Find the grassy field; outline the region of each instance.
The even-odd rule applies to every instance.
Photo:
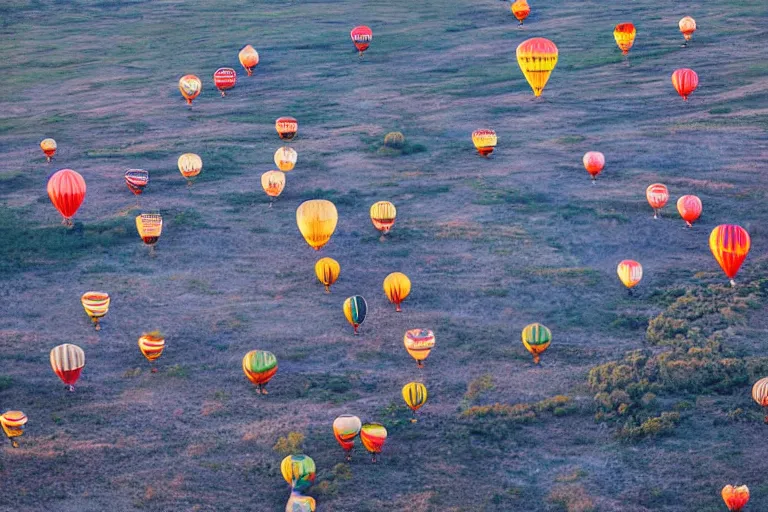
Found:
[[[752,381],[768,374],[763,348],[768,326],[768,227],[768,106],[768,7],[763,0],[721,3],[638,0],[627,3],[531,0],[532,13],[523,30],[500,0],[350,1],[4,1],[0,7],[0,348],[0,410],[21,409],[30,419],[20,448],[0,447],[0,511],[279,511],[290,493],[280,474],[281,438],[301,432],[300,449],[317,462],[318,480],[311,490],[320,511],[410,511],[716,512],[726,510],[718,493],[728,483],[746,483],[753,493],[746,511],[768,510],[766,427],[750,395]],[[329,198],[340,211],[337,232],[321,253],[341,262],[341,278],[328,296],[314,277],[315,254],[296,229],[295,209],[304,199]],[[259,181],[280,144],[273,121],[283,114],[299,119],[298,164],[272,209]],[[378,465],[359,446],[349,467],[331,432],[332,420],[345,412],[385,424],[390,432]],[[738,223],[750,232],[754,246],[732,290],[706,247],[710,230],[720,223]],[[542,98],[535,100],[514,58],[517,44],[538,35],[557,43],[560,59]],[[45,191],[47,177],[62,167],[82,173],[89,189],[73,230],[65,230]],[[140,208],[162,212],[166,227],[152,259],[135,231],[136,202],[122,180],[127,168],[146,168],[152,175]],[[48,352],[62,342],[84,347],[87,363],[76,393],[67,393],[49,367]],[[240,359],[250,349],[272,350],[280,362],[268,396],[259,396],[241,372]],[[438,343],[422,371],[401,346],[405,329],[433,328]],[[542,322],[553,331],[553,345],[536,367],[520,342],[520,331],[529,322]],[[112,305],[97,334],[81,308],[79,296],[91,289],[110,292]],[[393,270],[406,272],[414,285],[399,315],[381,291],[382,279]],[[388,241],[380,242],[367,213],[378,199],[395,202],[399,217]],[[167,345],[154,375],[136,347],[138,336],[156,328],[165,332]],[[430,399],[413,425],[399,391],[411,379],[426,383]],[[342,300],[353,293],[366,297],[370,310],[357,338],[342,315]],[[616,264],[624,258],[640,260],[646,275],[631,297],[616,278]],[[669,82],[677,67],[692,67],[700,76],[699,89],[684,103]],[[639,32],[626,67],[612,37],[613,25],[632,20]],[[673,206],[683,193],[701,196],[705,213],[690,231]],[[476,155],[469,134],[481,126],[496,129],[500,144],[489,160]],[[672,194],[662,220],[653,220],[644,189],[659,180]],[[175,166],[182,152],[200,153],[205,169],[189,188]],[[201,76],[204,91],[189,109],[178,92],[177,79],[188,72]],[[238,86],[222,99],[212,85],[212,73],[223,65],[238,69]],[[372,26],[375,41],[363,58],[356,56],[348,31],[358,23]],[[593,186],[580,161],[587,150],[603,151],[608,164]],[[262,58],[252,79],[242,73],[236,55],[244,44],[253,44]],[[386,132],[403,131],[411,149],[399,155],[379,150]],[[695,17],[700,28],[686,49],[676,23],[685,14]],[[54,137],[60,147],[52,165],[46,164],[38,145],[44,137]]]

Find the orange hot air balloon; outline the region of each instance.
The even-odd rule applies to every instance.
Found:
[[[681,97],[686,101],[688,100],[688,96],[694,92],[698,85],[698,76],[696,72],[687,68],[681,68],[674,71],[671,78],[673,86]]]
[[[277,360],[273,353],[267,351],[257,350],[252,350],[243,357],[242,364],[242,368],[246,376],[253,384],[257,386],[257,393],[266,395],[268,393],[265,387],[276,373],[278,369],[278,365]]]
[[[362,57],[363,53],[368,49],[373,37],[371,28],[367,26],[358,26],[351,30],[350,34],[354,44],[358,51],[360,56]]]
[[[165,343],[164,336],[158,331],[152,331],[154,332],[144,333],[138,340],[138,345],[141,352],[150,363],[152,366],[151,373],[156,373],[157,369],[154,365],[154,361],[160,357],[164,349]]]
[[[78,346],[70,344],[62,344],[51,350],[50,355],[51,366],[56,374],[64,383],[70,391],[74,391],[74,385],[80,377],[85,361],[84,351]]]
[[[239,60],[241,64],[246,71],[248,76],[253,76],[253,69],[259,62],[259,55],[257,51],[249,44],[244,47],[239,53]]]
[[[558,61],[558,49],[552,41],[544,38],[531,38],[521,43],[516,50],[516,55],[518,64],[529,84],[533,90],[536,97],[540,96],[550,76]]]
[[[274,155],[274,161],[280,171],[287,172],[293,170],[297,161],[297,152],[293,149],[284,145],[276,151]]]
[[[51,138],[47,138],[41,141],[40,146],[46,157],[46,162],[50,163],[57,150],[57,144],[55,140]]]
[[[188,185],[191,185],[194,180],[201,172],[203,167],[203,163],[201,158],[199,155],[192,153],[184,153],[178,159],[177,164],[181,174],[187,179]]]
[[[512,3],[511,7],[511,11],[515,17],[519,22],[519,26],[522,27],[523,25],[523,21],[529,16],[530,12],[530,7],[526,0],[517,0]]]
[[[719,225],[713,229],[710,235],[709,243],[712,254],[730,280],[731,285],[735,287],[735,278],[739,270],[751,247],[751,240],[747,231],[738,225]]]
[[[752,396],[755,402],[759,405],[764,408],[768,411],[768,377],[764,377],[755,383],[752,388]],[[768,425],[768,414],[763,421]]]
[[[53,174],[49,180],[47,186],[48,195],[55,208],[58,210],[64,219],[63,223],[68,226],[72,226],[72,218],[80,207],[86,195],[86,184],[82,176],[74,170],[68,169],[62,169]]]
[[[395,223],[397,211],[395,205],[388,201],[379,201],[371,206],[370,211],[370,217],[374,227],[382,233],[382,241],[384,240],[384,236],[389,232]]]
[[[338,221],[338,213],[334,204],[327,200],[320,199],[306,201],[299,206],[296,212],[297,225],[306,242],[316,251],[320,250],[323,246],[327,244],[334,232]]]
[[[616,42],[625,57],[633,45],[636,35],[636,31],[635,26],[631,23],[621,23],[616,25],[614,32],[614,37]]]
[[[497,136],[495,131],[491,129],[477,129],[472,134],[472,140],[478,152],[481,156],[488,157],[494,150],[497,144]]]
[[[591,176],[593,183],[604,168],[605,160],[603,153],[595,151],[588,151],[583,157],[583,164],[586,170]]]
[[[686,223],[689,228],[692,228],[692,224],[699,218],[702,212],[702,202],[696,195],[684,195],[677,200],[677,208],[681,217]]]
[[[378,423],[367,423],[361,426],[360,435],[360,439],[363,445],[372,456],[372,462],[376,464],[376,455],[381,452],[387,437],[387,431],[385,427]]]
[[[694,19],[689,16],[684,16],[679,22],[679,28],[687,42],[682,46],[686,46],[688,41],[690,41],[694,32],[696,31],[696,23]]]
[[[179,81],[179,88],[182,95],[186,100],[188,105],[191,105],[193,100],[199,95],[202,89],[202,81],[195,75],[189,74],[182,77]]]
[[[273,199],[279,196],[283,190],[285,185],[285,175],[282,171],[271,170],[261,175],[261,185],[268,196],[270,196],[270,208],[272,205]]]
[[[324,285],[326,293],[330,293],[330,287],[338,278],[340,274],[340,264],[335,260],[325,256],[316,262],[315,267],[316,276],[320,282]]]
[[[296,136],[298,129],[298,122],[294,117],[281,117],[277,119],[275,124],[277,133],[282,140],[292,140]]]
[[[401,312],[401,303],[409,295],[411,288],[411,281],[405,274],[398,272],[394,272],[385,277],[383,284],[383,288],[387,297],[396,307],[396,312]]]
[[[24,432],[24,427],[28,420],[27,416],[21,411],[8,411],[0,415],[0,425],[10,441],[13,448],[19,448],[19,443],[15,438],[22,436]]]
[[[223,98],[226,94],[226,91],[235,87],[237,79],[236,71],[232,68],[220,68],[215,71],[213,77],[214,85],[220,92]]]
[[[745,485],[739,486],[727,485],[721,490],[721,495],[729,511],[734,512],[740,512],[749,501],[750,495],[748,487]]]
[[[622,283],[630,290],[640,282],[643,276],[643,272],[642,265],[636,261],[632,260],[623,260],[618,264],[617,273]]]
[[[404,337],[404,345],[407,351],[417,362],[419,369],[424,367],[423,361],[428,357],[436,342],[435,336],[432,330],[425,329],[413,329],[406,331]]]
[[[334,437],[346,453],[346,460],[351,462],[351,451],[354,446],[354,440],[360,432],[362,424],[360,419],[356,416],[347,414],[343,414],[335,419],[333,423],[333,427]]]
[[[658,219],[661,214],[661,209],[666,205],[669,198],[669,193],[667,187],[662,184],[656,183],[649,186],[646,190],[646,197],[648,202],[654,211],[654,219]]]

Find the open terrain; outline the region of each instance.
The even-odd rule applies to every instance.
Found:
[[[532,13],[522,30],[500,0],[350,1],[5,0],[0,9],[0,410],[21,409],[30,419],[20,448],[0,447],[0,511],[282,511],[290,491],[280,475],[280,437],[302,433],[301,450],[316,461],[319,478],[310,493],[326,511],[530,511],[713,512],[726,510],[718,493],[725,483],[749,484],[753,497],[745,511],[768,511],[768,429],[750,395],[751,382],[768,372],[763,356],[768,324],[768,226],[768,5],[764,2],[531,0]],[[320,254],[340,261],[342,277],[327,295],[313,274],[316,257],[296,229],[295,207],[315,197],[332,200],[340,213],[336,233]],[[343,412],[386,424],[390,435],[376,465],[358,445],[348,472],[330,424]],[[280,144],[273,123],[282,114],[298,118],[298,164],[272,209],[259,183]],[[710,230],[720,223],[740,224],[752,235],[752,250],[732,291],[707,247]],[[541,98],[535,99],[515,60],[516,45],[534,36],[548,37],[559,47],[559,62]],[[64,228],[45,191],[48,175],[64,167],[81,172],[89,189],[72,230]],[[75,393],[67,393],[49,367],[48,351],[62,342],[82,346],[88,361]],[[259,396],[241,372],[240,358],[252,348],[273,351],[280,364],[267,396]],[[403,331],[417,327],[434,329],[438,343],[421,371],[402,347]],[[520,342],[521,329],[537,321],[553,330],[553,344],[536,367]],[[134,217],[142,211],[161,211],[166,224],[153,258],[135,232]],[[107,290],[113,301],[100,333],[94,331],[79,302],[86,290]],[[395,228],[384,243],[371,225],[367,209],[378,200],[391,200],[399,209]],[[412,279],[413,291],[398,315],[381,290],[383,278],[401,270]],[[141,332],[162,329],[167,344],[154,375],[136,347]],[[426,383],[430,399],[413,425],[400,396],[401,386],[414,379]],[[370,311],[356,337],[340,310],[345,297],[358,293],[367,299]],[[644,280],[630,297],[615,275],[621,259],[636,259],[644,266]],[[693,229],[686,229],[673,204],[683,194],[698,194],[705,210]],[[639,30],[626,67],[613,39],[613,26],[632,20]],[[669,82],[678,67],[696,69],[701,85],[686,103]],[[496,129],[500,144],[489,160],[477,156],[469,135],[483,126]],[[175,164],[184,151],[201,154],[205,166],[195,185],[187,187]],[[653,182],[667,183],[671,197],[661,220],[654,220],[644,190]],[[151,180],[138,205],[122,179],[128,168],[148,169]],[[238,85],[223,99],[213,87],[212,73],[223,65],[238,69]],[[203,92],[188,109],[178,91],[177,80],[189,72],[203,79]],[[362,59],[357,56],[348,33],[358,23],[372,26],[375,41]],[[580,161],[589,149],[605,153],[607,166],[593,186]],[[252,43],[262,59],[251,79],[237,63],[238,50]],[[409,142],[402,154],[381,149],[386,132],[402,131]],[[699,28],[687,49],[676,24],[684,14],[696,18]],[[605,368],[637,350],[630,358],[638,375],[619,378]],[[47,136],[60,146],[52,164],[46,164],[38,145]]]

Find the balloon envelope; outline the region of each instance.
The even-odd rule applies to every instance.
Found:
[[[427,389],[424,384],[417,382],[411,382],[402,387],[402,393],[403,399],[408,407],[415,412],[426,403],[428,396]]]
[[[241,64],[246,71],[248,76],[252,76],[253,72],[253,68],[259,63],[259,55],[257,51],[249,44],[244,47],[239,53],[239,60]]]
[[[558,61],[558,49],[552,41],[544,38],[532,38],[521,43],[517,48],[516,53],[518,64],[529,84],[533,90],[536,97],[540,96],[550,76]]]
[[[178,159],[177,164],[180,172],[186,179],[190,181],[201,173],[203,166],[202,158],[198,155],[193,153],[184,153]]]
[[[336,418],[333,423],[333,429],[335,438],[342,448],[346,451],[350,451],[354,446],[354,438],[359,434],[362,425],[360,420],[357,416],[345,414]]]
[[[182,77],[179,81],[179,88],[182,95],[185,99],[190,106],[193,100],[200,94],[202,87],[202,81],[195,75],[189,74]]]
[[[315,272],[318,279],[325,287],[326,292],[329,293],[331,285],[336,282],[340,274],[340,264],[335,260],[326,256],[317,261],[315,265]]]
[[[70,344],[61,344],[50,351],[50,361],[53,370],[65,385],[69,386],[70,390],[74,390],[74,385],[80,377],[83,368],[85,364],[85,357],[84,352],[80,347]]]
[[[297,152],[293,149],[284,145],[276,151],[274,155],[274,162],[280,171],[287,172],[293,170],[297,161]]]
[[[603,169],[605,164],[605,158],[602,152],[590,151],[583,156],[583,165],[594,181]]]
[[[232,68],[219,68],[214,72],[213,78],[215,87],[220,91],[222,96],[225,96],[225,91],[234,88],[236,84],[237,76],[236,71]]]
[[[358,334],[358,327],[364,322],[367,312],[367,304],[365,300],[362,296],[351,296],[344,301],[343,306],[343,311],[346,319],[353,327],[355,334]]]
[[[314,249],[318,250],[328,243],[335,230],[338,219],[338,213],[334,204],[327,200],[320,199],[306,201],[299,206],[296,212],[296,217],[298,228],[308,244]]]
[[[83,294],[81,298],[81,303],[86,313],[91,319],[95,326],[96,330],[100,330],[99,319],[106,315],[108,311],[110,303],[110,298],[108,294],[104,292],[90,291]]]
[[[385,427],[378,423],[367,423],[361,426],[360,437],[361,441],[367,451],[374,454],[381,452],[387,437],[387,431]]]
[[[530,13],[530,7],[526,0],[517,0],[512,3],[511,7],[511,11],[515,17],[520,23],[521,26],[525,18],[527,18]]]
[[[125,172],[124,177],[127,186],[134,195],[141,195],[149,180],[149,175],[148,171],[139,169],[130,169]]]
[[[370,211],[370,218],[375,228],[385,234],[389,233],[395,222],[397,211],[395,205],[388,201],[379,201],[371,206]]]
[[[0,425],[6,435],[12,442],[12,446],[16,448],[19,446],[17,441],[13,438],[19,437],[23,435],[24,427],[27,423],[28,419],[24,413],[20,411],[8,411],[0,415]]]
[[[302,454],[290,455],[284,458],[281,463],[281,473],[283,477],[292,487],[293,491],[299,492],[303,492],[309,488],[314,482],[316,474],[316,466],[312,458]]]
[[[47,186],[47,191],[50,199],[55,208],[59,211],[67,224],[71,224],[71,218],[74,216],[84,200],[86,193],[86,185],[85,181],[81,175],[75,171],[70,169],[62,169],[53,174],[49,180]]]
[[[160,357],[164,349],[165,341],[164,337],[156,332],[151,333],[144,333],[138,340],[138,345],[141,352],[148,361],[153,362]]]
[[[261,185],[268,196],[273,197],[278,197],[284,189],[285,183],[285,176],[284,172],[272,170],[261,175]]]
[[[677,208],[681,217],[689,227],[699,218],[702,212],[702,202],[696,195],[684,195],[677,200]]]
[[[281,117],[277,119],[275,124],[276,130],[280,138],[284,140],[292,140],[296,136],[298,129],[298,123],[296,119],[292,117]]]
[[[621,23],[616,25],[614,32],[614,39],[624,55],[627,55],[634,42],[636,35],[636,27],[631,23]]]
[[[691,69],[685,68],[681,68],[674,71],[671,78],[672,84],[680,96],[686,101],[688,100],[688,96],[694,92],[698,85],[699,80],[696,72]]]
[[[686,41],[691,41],[692,36],[696,29],[696,23],[694,19],[689,16],[684,16],[679,22],[679,28],[683,35]]]
[[[404,345],[408,353],[416,360],[419,367],[423,367],[423,362],[429,355],[436,342],[434,332],[428,329],[413,329],[406,331],[404,337]]]
[[[532,354],[535,364],[540,363],[540,355],[548,349],[552,339],[552,335],[550,329],[538,323],[533,323],[526,326],[522,332],[522,342],[526,349]]]
[[[368,49],[373,37],[371,28],[367,26],[358,26],[353,28],[350,34],[352,40],[355,46],[360,53],[361,54]]]
[[[137,230],[144,243],[151,246],[157,243],[162,233],[163,220],[161,215],[152,213],[143,213],[138,216],[135,219]]]
[[[267,351],[257,350],[249,351],[243,358],[242,363],[242,368],[246,376],[254,385],[261,386],[266,385],[276,373],[278,369],[277,359],[273,353]]]
[[[646,188],[646,197],[649,204],[654,210],[654,218],[658,218],[659,211],[666,205],[669,198],[669,193],[667,187],[664,185],[659,183],[655,183]]]
[[[617,273],[622,283],[629,289],[637,285],[641,280],[643,276],[643,272],[642,265],[633,260],[623,260],[618,264]]]
[[[710,235],[709,243],[711,251],[713,255],[733,285],[735,284],[734,280],[739,270],[751,247],[751,240],[749,235],[746,230],[737,225],[719,225],[713,229]]]
[[[387,297],[396,307],[396,312],[401,312],[401,302],[406,299],[410,292],[411,288],[411,281],[406,275],[400,272],[393,272],[384,278],[383,287],[384,291]]]
[[[41,141],[40,146],[45,155],[48,162],[50,162],[55,153],[57,149],[57,144],[55,140],[51,138],[47,138]]]
[[[748,502],[750,498],[750,493],[748,487],[745,485],[739,486],[727,485],[721,490],[721,495],[729,511],[734,512],[740,512]]]
[[[497,136],[495,131],[491,129],[477,129],[472,134],[472,140],[479,154],[483,156],[488,156],[493,152],[497,144]]]

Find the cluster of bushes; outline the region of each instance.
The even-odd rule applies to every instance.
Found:
[[[385,135],[383,145],[377,148],[377,153],[387,156],[409,155],[410,154],[425,152],[427,149],[423,144],[413,144],[407,141],[404,135],[400,132],[390,132]]]
[[[468,407],[460,414],[464,417],[472,417],[481,418],[491,416],[503,417],[512,422],[519,423],[523,423],[535,420],[538,415],[549,412],[556,416],[563,416],[575,412],[578,408],[573,399],[567,396],[558,395],[535,403],[522,403],[513,405],[496,403],[491,405],[481,405]]]

